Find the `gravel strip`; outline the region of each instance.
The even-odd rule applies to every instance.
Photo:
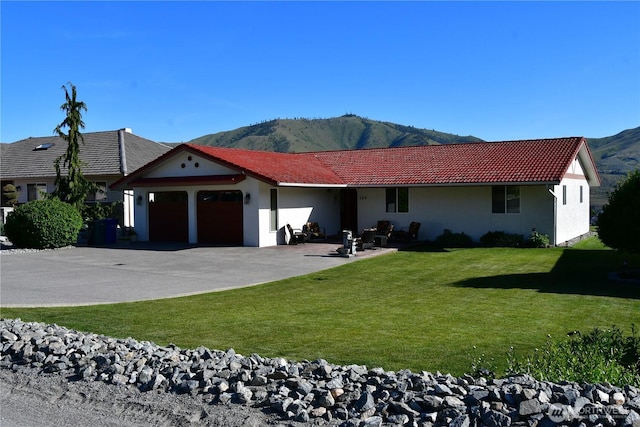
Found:
[[[125,424],[183,425],[187,424],[218,425],[333,425],[347,427],[376,427],[386,425],[435,426],[579,426],[640,426],[640,389],[630,386],[559,384],[538,381],[528,376],[515,376],[504,379],[489,380],[404,370],[393,372],[358,365],[338,366],[323,360],[294,362],[281,358],[264,358],[256,354],[244,357],[232,350],[182,349],[172,345],[164,347],[130,338],[118,339],[76,331],[54,325],[22,322],[18,319],[2,319],[0,323],[0,376],[10,389],[2,392],[4,418],[7,401],[17,403],[13,396],[41,395],[46,406],[64,400],[83,408],[96,408],[95,413],[111,417],[123,415]],[[92,410],[81,410],[64,424],[89,424],[73,417],[91,416]]]

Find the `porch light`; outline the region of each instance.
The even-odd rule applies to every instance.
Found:
[[[250,202],[250,197],[251,199],[250,193],[246,192],[248,193],[245,193],[245,197],[244,198],[245,204],[249,204]]]
[[[143,199],[141,195],[138,195],[136,199],[137,206],[138,205],[142,205],[142,201]]]

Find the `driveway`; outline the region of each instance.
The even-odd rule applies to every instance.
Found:
[[[102,304],[168,298],[249,286],[306,274],[338,266],[364,258],[390,252],[394,248],[379,248],[358,253],[357,257],[346,258],[338,256],[335,250],[340,245],[335,243],[310,243],[293,246],[281,246],[262,248],[240,247],[210,247],[138,243],[125,246],[103,247],[71,247],[54,250],[20,253],[4,250],[0,256],[0,305],[4,307],[61,306]]]

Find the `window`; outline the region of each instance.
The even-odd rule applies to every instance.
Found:
[[[520,213],[520,186],[492,186],[492,213]]]
[[[95,182],[99,190],[95,193],[89,193],[87,196],[86,201],[89,202],[95,202],[106,201],[107,197],[107,183],[103,181],[101,182]]]
[[[278,208],[277,189],[271,189],[270,192],[270,231],[277,231],[278,221]]]
[[[584,186],[580,185],[579,190],[579,200],[582,205],[583,202],[583,187]]]
[[[28,201],[44,199],[47,192],[47,187],[45,183],[39,183],[35,184],[27,184],[27,199]]]
[[[391,213],[396,212],[405,213],[409,211],[409,195],[408,188],[386,188],[386,212]]]
[[[567,187],[568,186],[564,185],[562,187],[562,204],[565,205],[567,204]]]

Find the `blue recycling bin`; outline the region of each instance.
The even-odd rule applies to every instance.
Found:
[[[117,219],[111,218],[104,218],[105,228],[105,244],[115,244],[117,240]]]
[[[96,245],[100,245],[115,244],[117,240],[117,219],[109,218],[93,220],[89,225],[89,244]]]

